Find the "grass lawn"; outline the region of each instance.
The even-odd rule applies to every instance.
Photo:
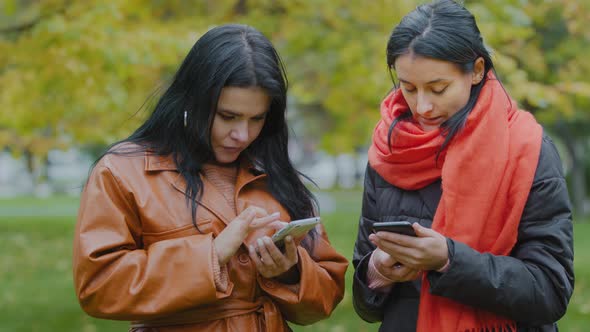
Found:
[[[77,199],[59,197],[47,199],[20,198],[0,201],[0,307],[0,332],[58,331],[63,332],[127,331],[128,323],[93,319],[84,314],[79,307],[73,291],[71,269],[71,247]],[[575,228],[575,255],[576,283],[575,292],[566,315],[559,323],[561,331],[586,331],[590,321],[590,240],[590,223],[576,223]],[[350,259],[356,235],[356,225],[360,208],[360,192],[331,192],[336,203],[335,211],[322,216],[333,245]],[[343,301],[329,319],[306,327],[292,326],[295,331],[377,331],[378,324],[367,324],[356,315],[352,307],[351,288],[352,266],[347,274],[347,290]]]

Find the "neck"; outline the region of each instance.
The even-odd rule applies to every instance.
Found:
[[[238,160],[228,163],[221,163],[215,160],[211,160],[206,163],[207,164],[213,166],[225,168],[235,168],[239,164]]]

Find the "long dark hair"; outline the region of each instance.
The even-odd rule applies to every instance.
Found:
[[[128,154],[148,152],[155,155],[172,157],[179,172],[187,183],[186,197],[191,206],[193,223],[197,229],[196,217],[197,201],[202,195],[203,184],[199,174],[204,163],[212,161],[214,157],[210,140],[211,129],[222,87],[260,87],[272,98],[265,122],[260,134],[244,152],[251,162],[267,174],[267,185],[270,192],[282,205],[293,219],[309,217],[315,213],[317,203],[313,195],[302,182],[298,172],[292,166],[288,153],[288,129],[285,117],[287,101],[287,80],[282,61],[270,41],[256,29],[244,25],[230,24],[213,28],[203,35],[194,45],[178,69],[170,85],[158,101],[148,119],[129,137],[112,145],[105,154]],[[128,142],[137,144],[140,148],[134,151],[125,148],[117,149],[118,144]],[[187,112],[186,127],[184,123],[185,111]]]
[[[457,133],[464,125],[468,115],[475,105],[481,90],[486,81],[488,72],[495,69],[490,54],[484,43],[480,31],[472,14],[461,5],[451,0],[439,0],[431,3],[422,5],[402,18],[401,22],[394,28],[388,42],[386,51],[387,63],[392,79],[395,62],[398,57],[410,53],[429,58],[452,62],[464,73],[472,72],[476,60],[481,57],[485,62],[484,77],[478,84],[472,86],[470,96],[466,105],[441,125],[442,133],[445,137],[439,153],[445,148]],[[394,128],[399,121],[409,120],[412,112],[408,111],[396,119],[389,128],[388,139],[389,146],[391,146],[391,136]]]

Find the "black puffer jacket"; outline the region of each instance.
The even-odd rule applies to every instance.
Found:
[[[548,136],[544,136],[539,161],[530,193],[520,223],[517,242],[510,256],[496,256],[489,254],[482,254],[462,243],[448,239],[450,266],[445,273],[430,271],[427,276],[431,285],[431,293],[504,316],[516,321],[519,331],[557,331],[556,321],[564,315],[574,287],[573,254],[573,233],[571,208],[560,159],[553,143]],[[353,259],[355,271],[353,285],[353,299],[356,312],[367,322],[383,321],[379,331],[415,331],[419,304],[420,280],[395,284],[389,293],[382,293],[369,289],[366,282],[367,265],[374,246],[368,239],[373,221],[409,220],[430,228],[441,194],[440,180],[418,191],[406,191],[389,184],[369,166],[367,166],[362,212]]]

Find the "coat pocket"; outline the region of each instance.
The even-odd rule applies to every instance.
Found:
[[[143,242],[146,248],[152,244],[161,241],[165,240],[185,237],[193,235],[204,234],[211,232],[211,219],[197,219],[198,231],[194,224],[188,224],[183,226],[168,230],[160,232],[143,232]]]

